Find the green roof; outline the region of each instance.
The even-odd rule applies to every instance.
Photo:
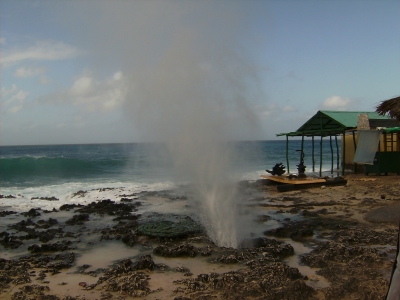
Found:
[[[367,114],[369,119],[390,119],[386,116],[382,116],[375,112],[339,111],[319,111],[311,118],[298,129],[294,132],[278,134],[277,136],[287,135],[288,136],[300,136],[304,135],[309,136],[323,136],[334,135],[342,133],[347,130],[353,129],[357,127],[358,119],[359,114]]]
[[[346,111],[319,111],[314,117],[309,120],[310,121],[311,120],[320,113],[325,115],[348,129],[357,127],[358,120],[358,116],[361,114],[367,114],[369,119],[390,119],[386,116],[382,116],[375,112],[368,112]],[[301,127],[300,128],[307,124],[307,122]]]

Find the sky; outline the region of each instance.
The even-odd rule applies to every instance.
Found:
[[[277,139],[276,134],[296,130],[319,110],[373,111],[380,102],[400,95],[400,0],[373,1],[249,0],[192,0],[98,0],[71,1],[29,0],[0,0],[0,145],[149,142],[169,139],[177,135],[201,137],[212,132],[213,138],[233,140],[264,140]]]

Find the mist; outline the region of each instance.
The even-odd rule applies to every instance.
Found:
[[[188,34],[179,38],[165,54],[157,66],[153,69],[141,72],[132,78],[133,86],[130,97],[135,101],[126,103],[126,112],[137,128],[142,128],[144,133],[156,140],[165,143],[174,163],[175,175],[193,183],[198,204],[201,208],[201,217],[211,239],[220,246],[237,247],[238,243],[237,229],[238,219],[237,205],[238,197],[233,178],[232,160],[235,156],[234,149],[228,142],[233,139],[238,125],[256,131],[257,119],[246,102],[246,70],[250,68],[240,59],[235,57],[227,48],[221,56],[222,60],[218,60],[215,54],[204,53],[195,48],[192,35]]]
[[[140,2],[118,2],[118,6],[104,1],[97,9],[104,23],[94,22],[97,26],[86,28],[87,33],[94,32],[88,41],[97,46],[95,61],[100,61],[106,57],[119,57],[122,71],[127,82],[127,96],[123,106],[125,117],[131,121],[132,128],[127,128],[140,136],[140,140],[160,142],[165,145],[173,162],[175,179],[193,183],[196,201],[202,222],[212,240],[220,246],[237,247],[239,242],[237,227],[239,223],[237,204],[239,200],[235,182],[233,163],[236,153],[229,142],[241,137],[248,140],[260,135],[261,128],[254,109],[256,103],[262,96],[258,80],[259,66],[254,64],[253,55],[248,49],[254,49],[251,32],[252,24],[248,24],[249,14],[258,11],[253,7],[250,11],[244,2],[222,2],[209,8],[207,2],[155,1]],[[100,31],[107,44],[98,36]]]

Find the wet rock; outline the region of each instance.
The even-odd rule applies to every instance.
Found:
[[[38,220],[36,224],[41,228],[42,228],[46,229],[51,227],[59,223],[58,222],[56,219],[50,218],[46,221],[44,220]]]
[[[155,269],[155,264],[153,260],[152,259],[151,255],[143,255],[145,256],[141,256],[138,261],[137,260],[133,267],[134,270],[146,270],[144,269],[151,270],[151,271]]]
[[[121,238],[121,239],[124,244],[126,244],[126,245],[131,247],[135,245],[137,241],[137,236],[133,233],[129,233],[125,235]]]
[[[313,299],[315,294],[315,290],[304,283],[303,277],[297,269],[289,267],[281,263],[267,263],[264,261],[258,261],[250,268],[240,271],[234,271],[221,274],[212,273],[210,274],[201,274],[194,278],[180,280],[174,281],[174,284],[183,286],[176,289],[175,293],[180,294],[184,294],[192,299],[277,299]]]
[[[27,285],[22,287],[21,287],[19,292],[15,292],[10,299],[14,300],[27,299],[34,299],[53,300],[60,300],[60,298],[54,295],[50,295],[46,293],[50,290],[48,286],[34,285]]]
[[[21,214],[25,216],[30,217],[32,217],[30,218],[42,215],[38,212],[38,210],[33,208],[28,211],[29,212],[21,213]]]
[[[301,257],[301,261],[311,267],[318,267],[320,268],[328,266],[330,262],[341,263],[345,263],[351,260],[358,260],[370,262],[379,262],[382,260],[377,250],[373,248],[365,248],[358,246],[349,247],[343,244],[332,241],[328,241],[319,246],[315,249],[309,253]]]
[[[207,246],[200,249],[200,254],[203,256],[210,256],[212,253],[213,252],[211,247],[209,246]]]
[[[101,234],[100,240],[114,240],[112,239],[121,240],[125,244],[131,247],[136,244],[138,240],[136,232],[137,224],[137,216],[128,222],[121,221],[112,227],[103,228],[100,230]]]
[[[397,231],[393,229],[379,230],[379,231],[371,229],[361,228],[349,228],[351,229],[337,231],[332,235],[332,239],[337,242],[342,243],[353,245],[358,244],[371,245],[390,245],[395,246],[397,242]]]
[[[183,267],[176,267],[175,271],[176,270],[177,272],[186,273],[191,271],[187,268]]]
[[[77,210],[77,212],[84,213],[96,213],[101,215],[105,214],[110,215],[128,215],[134,210],[133,206],[122,203],[115,203],[115,202],[108,199],[107,200],[103,200],[98,202],[93,202]]]
[[[86,195],[87,191],[80,190],[72,194],[72,197],[84,197]]]
[[[84,206],[80,204],[66,204],[62,205],[59,209],[61,211],[69,211],[75,208],[82,207]]]
[[[234,264],[239,262],[239,260],[235,255],[231,254],[232,255],[223,256],[219,258],[219,261],[225,263],[230,264]]]
[[[186,237],[189,235],[203,232],[202,226],[191,219],[189,218],[185,220],[180,220],[179,222],[167,221],[168,220],[155,221],[147,223],[138,227],[138,232],[140,234],[152,237],[169,238],[181,238]]]
[[[40,200],[55,201],[59,201],[59,199],[53,196],[51,197],[32,197],[31,200]]]
[[[6,195],[0,194],[0,199],[15,199],[16,197],[12,195]]]
[[[323,229],[334,230],[343,228],[347,228],[351,225],[355,224],[351,222],[346,220],[339,220],[327,218],[317,217],[299,221],[290,221],[286,223],[281,227],[275,229],[269,230],[264,232],[265,235],[270,235],[278,237],[290,237],[294,240],[302,240],[305,238],[312,236],[314,231]]]
[[[6,249],[15,249],[22,245],[23,245],[23,243],[18,237],[10,235],[8,232],[1,232],[0,235],[0,244]]]
[[[9,227],[18,231],[30,232],[31,231],[36,227],[36,223],[35,223],[30,219],[26,219],[28,220],[23,220],[14,224],[10,225]]]
[[[64,251],[68,249],[69,249],[69,245],[72,243],[69,241],[62,241],[64,242],[59,242],[51,244],[44,244],[40,245],[34,244],[28,247],[28,250],[32,253],[54,252],[60,251]]]
[[[134,263],[128,259],[121,261],[116,267],[106,270],[104,275],[100,277],[95,286],[102,286],[107,292],[117,292],[134,297],[143,297],[152,292],[148,287],[149,283],[149,276],[136,270],[153,270],[156,266],[152,260],[150,255],[146,255],[141,257],[138,261]]]
[[[257,217],[256,222],[261,223],[267,222],[268,221],[272,219],[271,216],[267,215],[260,215],[258,216]]]
[[[1,211],[0,213],[0,217],[4,217],[12,214],[17,214],[17,212],[11,211]]]
[[[196,257],[200,250],[192,245],[184,243],[185,244],[177,245],[166,245],[166,244],[156,247],[153,251],[154,254],[159,255],[165,257]]]
[[[130,198],[121,198],[120,201],[123,202],[132,202],[136,199]]]
[[[85,222],[89,220],[89,214],[85,213],[81,213],[81,214],[74,215],[73,217],[65,222],[68,225],[81,225]]]
[[[239,246],[239,248],[250,248],[254,247],[256,248],[281,244],[277,240],[264,237],[257,237],[259,238],[250,239],[246,239],[241,242]]]

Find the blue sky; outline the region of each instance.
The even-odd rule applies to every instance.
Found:
[[[395,0],[377,1],[303,1],[299,0],[267,1],[185,1],[181,0],[147,1],[43,1],[20,1],[0,0],[1,93],[0,104],[0,145],[131,142],[161,140],[178,133],[201,136],[211,131],[221,133],[218,137],[226,139],[276,139],[275,134],[295,130],[320,109],[331,110],[372,111],[379,102],[400,95],[400,2]]]

